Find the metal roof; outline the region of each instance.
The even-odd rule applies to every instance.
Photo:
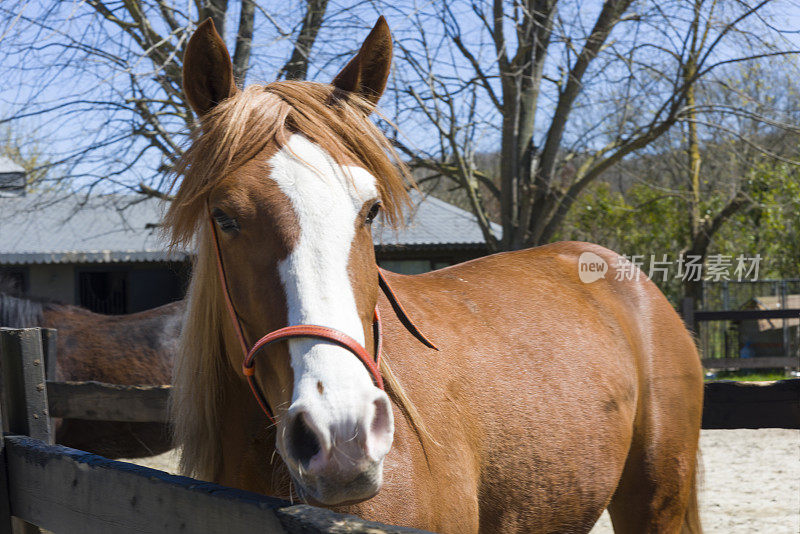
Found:
[[[453,248],[459,246],[483,245],[484,241],[482,232],[476,218],[473,214],[437,198],[411,190],[412,207],[406,214],[405,226],[397,231],[383,227],[378,220],[373,229],[373,242],[380,247],[404,247],[409,248],[422,247]],[[496,235],[500,235],[501,227],[494,223],[493,228]]]
[[[0,156],[0,174],[13,173],[24,173],[25,169],[21,166],[17,164],[7,157],[5,156]]]
[[[187,251],[169,251],[157,227],[163,215],[165,205],[159,200],[133,196],[113,195],[92,196],[45,194],[29,194],[22,197],[0,197],[0,264],[63,263],[87,263],[181,261],[188,257]],[[380,247],[393,248],[455,248],[480,246],[483,242],[482,234],[474,216],[468,212],[435,198],[412,192],[413,208],[407,213],[407,226],[396,232],[376,222],[373,234],[375,244]]]
[[[163,209],[161,201],[133,196],[111,195],[93,196],[49,194],[29,194],[24,197],[0,197],[0,264],[61,263],[92,263],[184,260],[187,255],[184,251],[169,252],[156,227],[162,217]]]

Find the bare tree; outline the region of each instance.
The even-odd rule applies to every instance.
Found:
[[[738,212],[759,207],[760,190],[770,186],[758,178],[766,162],[799,164],[797,146],[800,130],[797,126],[798,108],[792,95],[796,93],[796,64],[782,60],[768,65],[756,62],[729,71],[714,84],[705,85],[698,99],[693,86],[688,94],[689,108],[682,133],[685,156],[674,162],[684,169],[684,186],[679,188],[688,215],[686,239],[681,252],[685,257],[694,256],[704,263],[715,236]],[[703,280],[691,277],[683,281],[683,294],[698,303],[703,303]],[[724,193],[724,202],[713,207],[708,201],[710,186]],[[783,120],[776,120],[776,111]]]
[[[407,33],[397,39],[402,61],[395,84],[399,104],[397,123],[415,122],[436,132],[436,140],[423,146],[404,140],[397,141],[414,165],[447,178],[462,189],[483,230],[486,241],[493,250],[510,249],[545,243],[552,239],[576,199],[587,186],[632,153],[644,150],[682,120],[692,122],[692,88],[713,80],[720,67],[759,58],[782,56],[795,53],[769,15],[785,5],[774,2],[660,1],[606,0],[595,7],[567,0],[468,1],[440,3],[413,13]],[[488,175],[475,164],[476,154],[492,151],[500,152],[499,176]],[[494,217],[502,224],[502,237],[496,234],[491,224]],[[499,214],[492,213],[490,206],[499,204]]]
[[[652,143],[646,152],[630,158],[611,169],[592,186],[587,197],[577,203],[580,209],[569,215],[567,225],[559,231],[559,237],[596,241],[630,255],[660,260],[665,253],[674,261],[680,254],[695,265],[704,265],[710,254],[722,254],[731,258],[760,254],[764,260],[759,272],[776,272],[774,251],[778,243],[760,241],[776,227],[774,222],[760,223],[762,212],[772,213],[767,219],[780,218],[779,228],[786,222],[785,231],[791,233],[791,216],[773,215],[794,212],[796,177],[800,153],[800,107],[795,96],[798,90],[796,57],[780,61],[757,61],[733,65],[718,72],[714,82],[695,87],[688,96],[692,106],[681,123]],[[678,303],[681,296],[693,298],[699,306],[703,301],[703,276],[686,267],[679,276],[662,278],[657,273],[656,280]],[[792,258],[793,248],[781,251],[780,258]]]
[[[51,173],[52,179],[63,181],[68,188],[79,189],[87,193],[98,187],[104,191],[131,191],[166,199],[170,170],[181,153],[186,137],[197,125],[182,91],[181,74],[184,49],[197,21],[210,17],[231,48],[236,82],[241,86],[251,73],[255,55],[263,72],[285,63],[285,72],[295,79],[307,76],[311,50],[324,20],[327,0],[304,0],[270,4],[267,9],[253,0],[194,0],[187,2],[164,0],[111,1],[89,0],[84,3],[56,2],[37,11],[24,1],[11,1],[0,3],[3,71],[7,77],[21,82],[13,93],[5,93],[7,109],[1,109],[0,124],[40,119],[55,138],[60,131],[73,138],[52,141],[51,165],[60,165],[60,173]],[[253,42],[257,26],[261,38],[260,45]]]

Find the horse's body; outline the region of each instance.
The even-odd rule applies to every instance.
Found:
[[[94,313],[81,307],[26,299],[0,293],[0,315],[3,319],[1,326],[22,327],[41,327],[57,329],[57,360],[55,381],[95,381],[126,385],[163,385],[171,382],[173,360],[180,332],[185,305],[183,301],[168,304],[154,309],[127,315],[106,315]],[[169,432],[166,425],[158,423],[130,423],[64,419],[56,423],[56,443],[112,457],[133,457],[157,454],[168,450],[170,446]]]
[[[385,331],[385,353],[437,443],[424,447],[402,411],[395,405],[395,439],[385,465],[385,485],[376,498],[337,510],[392,524],[419,526],[437,532],[587,532],[608,505],[618,532],[679,532],[684,509],[694,496],[694,469],[702,402],[699,359],[692,340],[669,303],[649,280],[616,282],[610,279],[584,285],[578,278],[578,255],[590,250],[613,264],[618,255],[592,244],[559,243],[530,250],[494,255],[419,276],[390,275],[389,280],[411,316],[441,350],[425,348],[396,318],[385,298],[379,300]],[[232,402],[233,406],[250,405],[251,418],[238,418],[225,427],[225,457],[243,459],[227,464],[218,482],[273,495],[290,495],[282,465],[272,463],[271,437],[252,433],[263,416],[246,393]]]
[[[228,485],[288,498],[293,496],[366,518],[442,532],[588,532],[607,506],[618,533],[700,531],[696,505],[695,473],[702,404],[702,372],[693,340],[664,296],[644,276],[616,281],[610,276],[585,284],[579,278],[579,255],[589,251],[611,265],[620,264],[617,254],[590,243],[559,243],[529,250],[499,254],[419,276],[385,275],[405,313],[379,294],[370,224],[382,205],[389,221],[398,220],[406,189],[387,156],[392,147],[367,117],[387,83],[392,40],[382,19],[332,85],[285,81],[237,90],[225,44],[207,20],[188,43],[184,64],[184,89],[203,126],[177,168],[185,176],[165,221],[176,242],[199,244],[175,375],[173,420],[185,472]],[[377,357],[382,316],[383,359],[376,379],[370,355]],[[439,349],[429,348],[403,318],[410,319]]]

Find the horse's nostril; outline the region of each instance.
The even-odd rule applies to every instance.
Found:
[[[393,439],[393,418],[389,401],[385,394],[382,394],[372,402],[373,409],[371,421],[365,420],[366,433],[364,443],[366,454],[374,461],[379,461],[387,454]]]
[[[307,465],[311,458],[317,454],[320,450],[320,443],[315,433],[309,427],[305,421],[305,414],[300,413],[293,420],[289,429],[289,451],[293,458],[301,464]]]
[[[390,428],[392,424],[389,412],[390,408],[387,401],[383,397],[373,401],[374,408],[375,410],[371,427],[372,432],[380,433],[391,432]]]

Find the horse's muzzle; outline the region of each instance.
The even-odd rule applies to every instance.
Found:
[[[305,496],[325,505],[331,505],[368,499],[378,492],[382,483],[383,460],[391,447],[394,429],[391,405],[385,393],[372,387],[372,397],[350,406],[346,413],[333,414],[320,410],[318,406],[303,404],[293,405],[286,414],[284,428],[279,434],[279,448],[293,476]]]
[[[354,478],[345,481],[336,476],[315,476],[308,474],[301,475],[301,479],[295,478],[295,482],[301,495],[309,504],[325,506],[344,505],[354,504],[372,498],[380,491],[383,481],[383,460],[367,464],[355,474]]]

